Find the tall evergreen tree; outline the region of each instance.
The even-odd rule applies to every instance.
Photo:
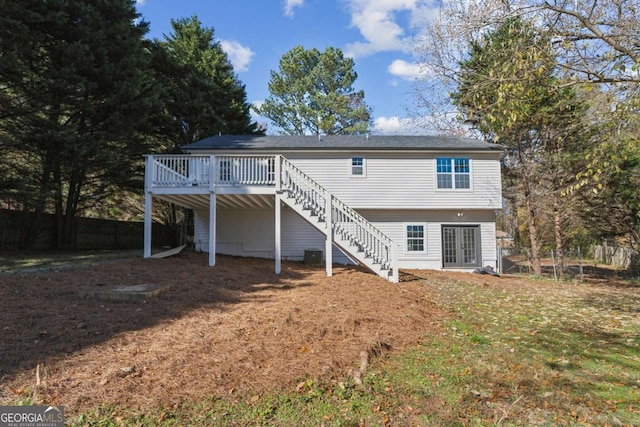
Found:
[[[297,46],[281,57],[278,72],[272,70],[269,85],[270,95],[257,110],[261,114],[273,121],[285,134],[297,135],[312,134],[361,134],[369,131],[371,122],[371,111],[364,101],[364,90],[357,91],[352,87],[358,75],[354,70],[354,59],[344,57],[341,49],[327,48],[323,53],[315,49],[306,50],[301,46]]]
[[[232,65],[219,42],[214,40],[214,29],[204,27],[196,16],[171,21],[173,33],[165,36],[165,40],[154,40],[154,68],[165,90],[166,109],[158,119],[159,129],[165,150],[174,151],[181,146],[215,134],[252,134],[257,132],[256,124],[251,122],[250,107],[246,100],[246,89],[234,73]]]
[[[21,185],[13,187],[16,176],[1,177],[4,194],[20,202],[22,209],[35,214],[53,210],[57,218],[57,243],[60,248],[73,246],[73,219],[78,211],[111,194],[133,185],[139,186],[140,156],[147,150],[142,137],[149,114],[155,104],[153,78],[147,73],[149,57],[143,38],[148,29],[147,23],[139,20],[134,0],[26,0],[18,2],[0,0],[0,85],[1,89],[0,140],[6,158],[20,175]]]

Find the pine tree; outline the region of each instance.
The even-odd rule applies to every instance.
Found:
[[[252,134],[256,132],[256,124],[251,122],[250,107],[246,100],[246,89],[234,73],[232,65],[219,42],[215,41],[213,28],[204,27],[195,15],[191,17],[170,21],[174,32],[161,40],[154,40],[154,68],[165,90],[165,109],[158,121],[160,138],[164,139],[163,144],[168,151],[176,151],[181,146],[212,135],[223,134]]]
[[[300,45],[283,55],[279,65],[279,72],[272,71],[269,86],[270,95],[257,111],[268,118],[286,134],[296,135],[313,134],[361,134],[369,131],[371,122],[371,112],[364,100],[364,91],[357,91],[352,87],[358,75],[354,70],[354,61],[350,58],[345,58],[341,50],[329,47],[323,53],[316,49],[306,50]]]
[[[53,210],[57,218],[57,244],[60,249],[73,246],[73,219],[79,211],[123,188],[140,185],[141,154],[148,150],[142,137],[150,113],[156,104],[154,83],[148,71],[149,57],[143,38],[148,29],[147,23],[139,20],[134,0],[53,0],[49,1],[26,0],[18,2],[3,1],[0,19],[0,86],[3,90],[0,100],[3,109],[0,118],[0,142],[11,163],[21,174],[25,183],[11,193],[11,180],[2,182],[5,193],[19,202],[24,211],[36,214]]]

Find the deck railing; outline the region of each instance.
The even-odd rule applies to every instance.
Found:
[[[216,156],[217,184],[244,185],[275,185],[275,156],[268,156]]]
[[[152,187],[179,187],[186,186],[207,187],[211,185],[211,176],[215,176],[213,184],[218,185],[250,185],[271,186],[275,185],[275,156],[220,156],[198,155],[155,155],[150,157],[151,174],[150,183]]]

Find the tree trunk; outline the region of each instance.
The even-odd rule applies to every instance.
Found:
[[[561,223],[561,216],[560,207],[557,201],[554,201],[553,207],[554,225],[554,231],[556,247],[557,263],[557,271],[559,272],[559,276],[560,280],[564,279],[565,270],[564,253],[563,246],[564,248],[564,242]]]
[[[510,197],[506,199],[509,212],[508,216],[510,223],[509,225],[513,240],[514,244],[519,247],[520,245],[520,232],[519,228],[518,207],[516,197]]]
[[[519,155],[521,176],[524,196],[526,208],[529,216],[529,227],[531,250],[531,263],[534,274],[541,275],[542,272],[540,256],[540,245],[536,223],[537,223],[537,217],[535,207],[535,197],[532,190],[531,174],[529,169],[532,167],[528,160],[525,157],[522,146],[517,154]]]
[[[51,149],[47,149],[42,160],[42,171],[40,176],[39,189],[33,208],[33,215],[31,215],[25,230],[25,235],[20,244],[20,249],[32,249],[37,237],[41,219],[46,209],[47,202],[50,196],[51,184],[51,175],[53,167],[53,157]]]
[[[58,153],[55,157],[53,173],[54,191],[55,191],[54,202],[55,208],[56,230],[56,249],[65,249],[64,240],[64,220],[63,199],[62,176],[60,155]]]
[[[65,220],[64,221],[63,233],[65,246],[66,249],[75,248],[76,239],[75,220],[77,214],[83,181],[84,170],[76,165],[70,179],[64,216]]]
[[[542,272],[540,256],[540,244],[538,238],[536,223],[536,218],[535,207],[532,198],[531,192],[529,188],[529,184],[528,181],[525,185],[525,201],[529,217],[529,228],[531,248],[531,263],[534,274],[541,275]]]

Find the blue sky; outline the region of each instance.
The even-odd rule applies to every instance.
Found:
[[[330,46],[341,48],[346,55],[354,58],[358,78],[353,87],[365,90],[365,101],[373,109],[374,133],[401,134],[428,132],[414,125],[409,112],[414,102],[412,83],[422,73],[413,56],[414,41],[429,18],[437,14],[437,0],[179,0],[138,0],[137,9],[150,24],[149,38],[160,38],[171,32],[170,20],[197,15],[203,25],[214,28],[216,38],[227,53],[239,78],[245,84],[249,103],[259,103],[269,95],[268,86],[271,70],[277,70],[281,56],[297,45],[322,50]],[[255,118],[262,123],[265,118]],[[269,127],[268,134],[275,130]]]

